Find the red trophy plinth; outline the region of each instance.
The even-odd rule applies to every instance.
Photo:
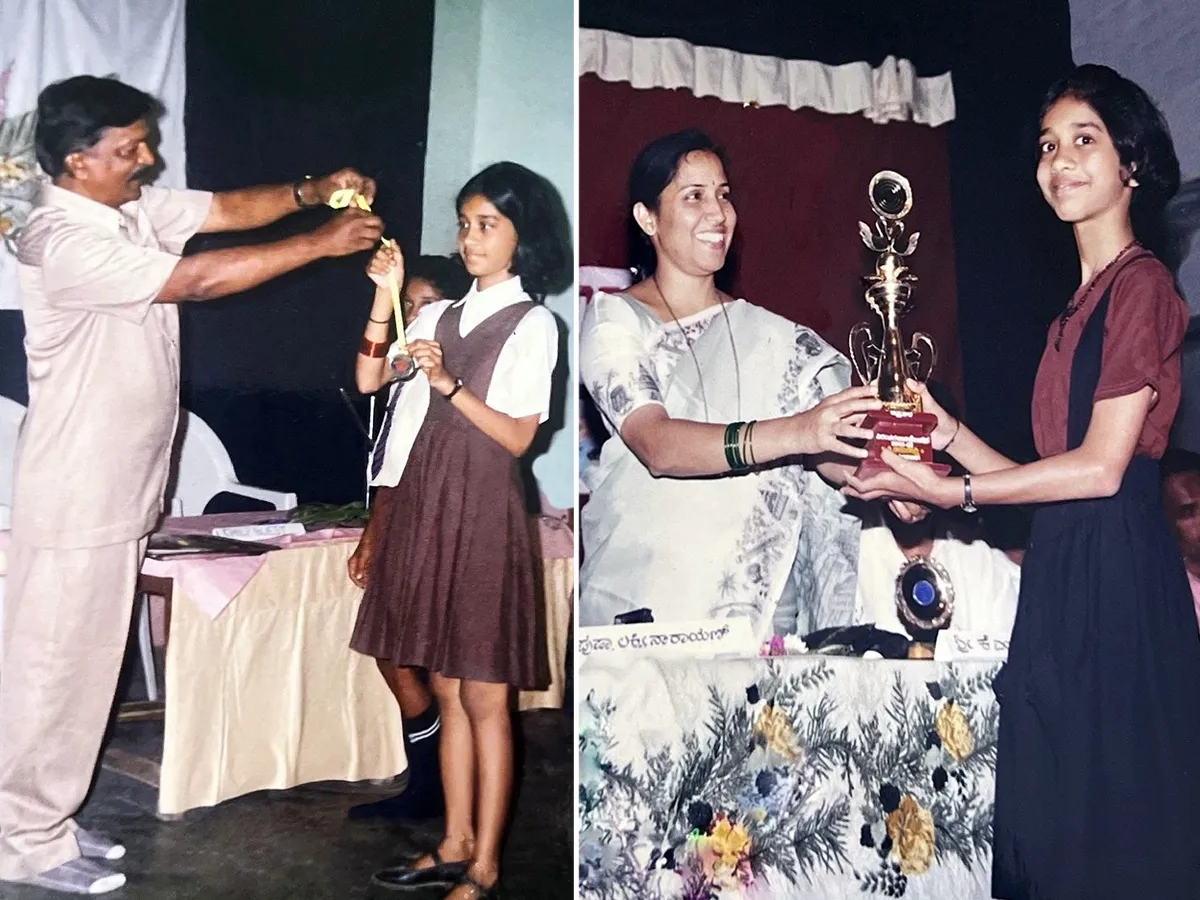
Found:
[[[881,451],[885,448],[899,456],[928,465],[939,475],[946,475],[951,470],[948,465],[934,462],[931,435],[937,424],[937,416],[921,411],[896,411],[885,409],[866,414],[861,426],[874,432],[867,445],[868,457],[861,462],[855,474],[860,478],[891,468],[881,459]]]

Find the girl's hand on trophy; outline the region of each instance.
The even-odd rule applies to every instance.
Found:
[[[368,277],[377,285],[381,287],[387,287],[389,283],[389,273],[394,272],[398,284],[402,284],[404,276],[403,257],[397,245],[387,242],[380,246],[371,259],[366,270]]]
[[[932,446],[935,451],[943,451],[953,438],[959,427],[958,420],[948,414],[933,397],[925,383],[909,378],[907,382],[907,388],[920,396],[923,411],[931,413],[937,417],[937,425],[931,435]]]
[[[792,417],[798,427],[796,452],[806,455],[833,453],[860,460],[868,455],[866,449],[846,442],[850,440],[870,440],[872,432],[859,426],[864,414],[883,407],[871,386],[852,387],[825,398],[813,408]]]
[[[852,475],[848,476],[843,492],[859,499],[869,501],[880,499],[918,501],[945,508],[957,505],[961,494],[961,480],[940,476],[924,464],[903,458],[884,448],[879,458],[891,468],[862,478]],[[960,486],[956,493],[953,482],[958,482]]]
[[[408,344],[408,353],[428,378],[431,388],[441,394],[448,394],[455,386],[455,379],[445,370],[443,363],[442,348],[438,342],[425,340],[414,340]]]

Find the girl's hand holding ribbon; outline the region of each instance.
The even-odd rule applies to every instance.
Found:
[[[414,340],[408,344],[408,352],[421,370],[426,374],[432,389],[444,395],[453,390],[455,386],[455,379],[444,369],[443,362],[442,349],[439,342],[426,340]]]
[[[404,264],[403,255],[398,245],[393,242],[385,241],[371,258],[365,273],[376,285],[386,288],[390,285],[389,275],[394,274],[396,283],[402,284],[404,279]]]

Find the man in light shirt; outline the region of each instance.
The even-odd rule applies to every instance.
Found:
[[[142,179],[157,163],[147,139],[160,107],[153,97],[113,79],[81,76],[48,86],[39,97],[35,143],[39,163],[50,179],[18,242],[18,273],[26,334],[30,402],[17,446],[0,687],[0,880],[22,881],[65,893],[98,894],[119,888],[126,879],[106,864],[125,854],[120,844],[78,828],[71,818],[83,802],[93,774],[122,662],[146,536],[159,520],[178,410],[179,360],[178,302],[234,295],[322,257],[342,256],[369,249],[379,240],[383,223],[362,211],[345,211],[313,231],[270,243],[210,251],[180,258],[184,245],[195,233],[249,230],[267,225],[304,206],[321,205],[338,188],[352,188],[373,200],[374,183],[351,170],[287,185],[257,187],[219,193],[142,188]]]

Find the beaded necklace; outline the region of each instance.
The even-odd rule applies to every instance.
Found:
[[[1111,267],[1125,256],[1130,250],[1139,244],[1134,240],[1128,244],[1090,279],[1087,287],[1078,301],[1070,303],[1059,317],[1058,333],[1054,341],[1054,346],[1056,351],[1060,350],[1065,328],[1068,322],[1083,306],[1102,277]]]

